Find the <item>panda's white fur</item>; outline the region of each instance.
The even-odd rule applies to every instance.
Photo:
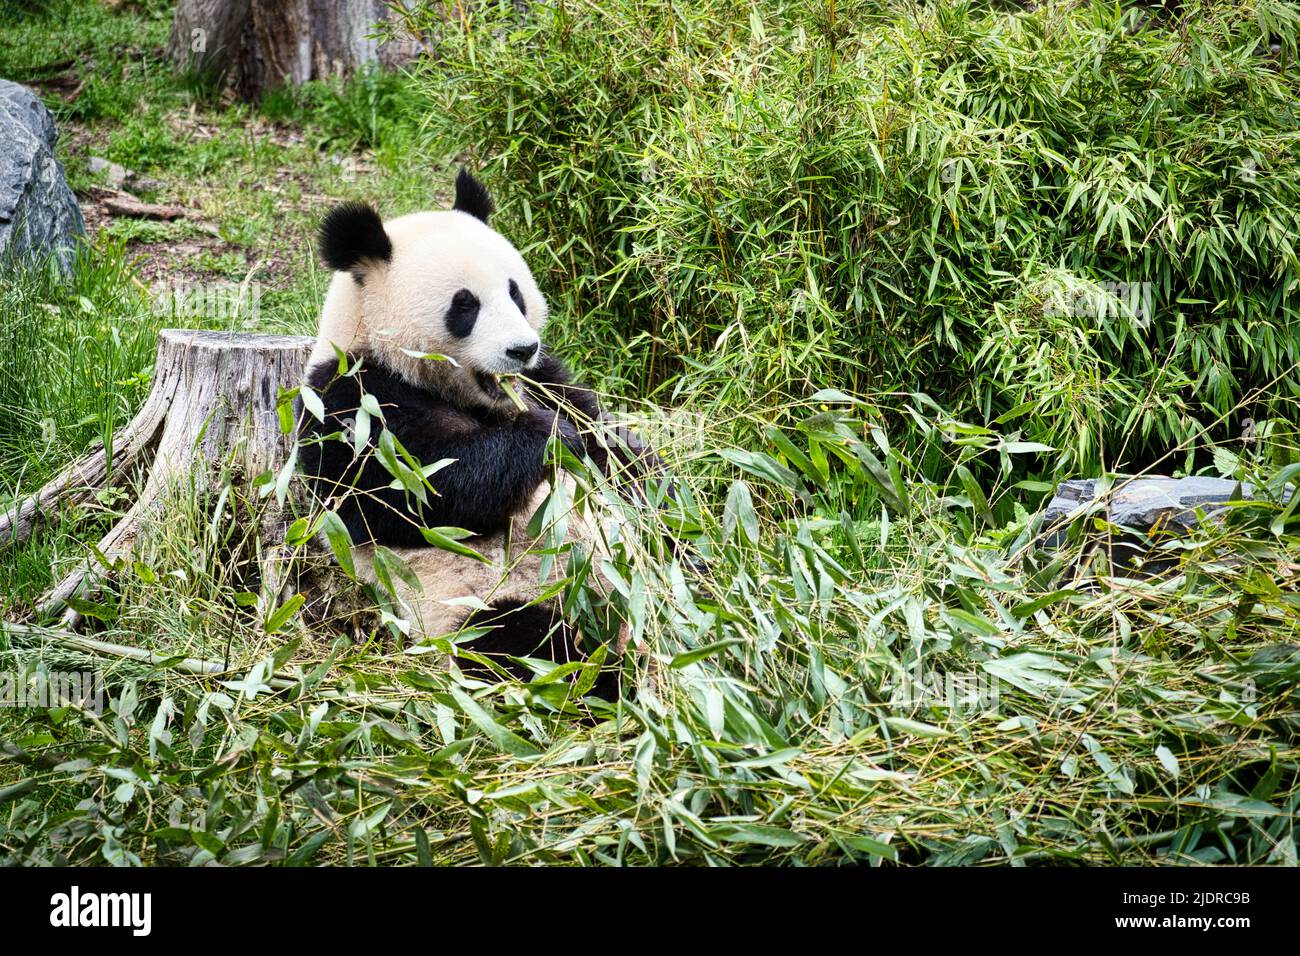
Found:
[[[322,312],[318,337],[308,365],[334,359],[333,345],[347,352],[369,353],[413,383],[451,389],[471,403],[485,400],[470,375],[474,369],[496,374],[520,371],[520,365],[504,359],[506,347],[539,342],[549,308],[522,256],[507,239],[468,212],[449,210],[409,214],[382,223],[392,243],[391,261],[369,264],[360,283],[349,272],[337,271],[330,282]],[[473,333],[462,342],[447,334],[442,321],[455,292],[466,287],[480,297],[480,312]],[[508,282],[514,278],[527,305],[523,315],[509,296]],[[423,357],[430,354],[446,355],[450,363]],[[540,349],[525,367],[534,367],[541,355]]]
[[[530,604],[565,576],[566,562],[563,555],[547,558],[545,533],[535,537],[528,531],[531,516],[542,506],[550,492],[550,483],[543,483],[525,508],[512,518],[511,529],[465,539],[464,543],[486,558],[485,562],[432,547],[396,547],[390,549],[406,562],[421,585],[417,591],[402,581],[395,582],[398,597],[408,611],[415,635],[440,636],[457,630],[472,605]],[[571,511],[565,517],[564,540],[573,548],[603,550],[602,538],[591,522]],[[373,568],[374,545],[357,548],[357,572],[368,583],[377,583]],[[609,586],[597,569],[597,579],[601,586]],[[572,500],[573,484],[570,478],[566,483]]]

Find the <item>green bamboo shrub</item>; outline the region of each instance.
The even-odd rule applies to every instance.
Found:
[[[557,327],[608,385],[697,402],[800,398],[825,385],[862,391],[925,389],[966,417],[1000,421],[1058,449],[1058,464],[1073,470],[1150,463],[1179,445],[1193,449],[1237,433],[1243,419],[1294,418],[1300,343],[1296,298],[1300,194],[1296,157],[1300,103],[1292,74],[1300,17],[1290,5],[1271,1],[1185,3],[1177,17],[1127,5],[1047,3],[1031,13],[1007,4],[848,3],[607,0],[601,3],[485,4],[449,16],[442,3],[427,3],[413,16],[436,50],[421,75],[430,135],[450,151],[467,151],[503,200],[503,229],[530,247],[560,318]]]

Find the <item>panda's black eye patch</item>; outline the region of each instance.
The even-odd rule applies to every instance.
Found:
[[[480,301],[473,293],[466,289],[461,289],[456,292],[452,298],[451,303],[446,314],[446,323],[449,333],[458,338],[467,337],[473,330],[480,308]]]
[[[512,278],[509,282],[509,292],[510,296],[519,309],[522,314],[526,315],[526,306],[521,292],[518,285]]]

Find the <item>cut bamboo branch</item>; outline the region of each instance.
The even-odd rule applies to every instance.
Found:
[[[294,439],[280,432],[277,404],[280,389],[298,384],[314,340],[308,337],[165,329],[160,333],[153,388],[141,414],[114,442],[114,462],[122,445],[122,468],[152,445],[154,454],[139,497],[124,517],[98,543],[99,554],[82,560],[44,595],[39,606],[44,613],[56,613],[73,597],[94,588],[108,570],[100,556],[111,566],[130,552],[141,529],[165,495],[183,479],[195,474],[201,482],[213,463],[229,462],[248,479],[282,466]],[[89,456],[13,511],[11,540],[29,533],[36,514],[74,493],[84,496],[103,484],[113,471]],[[76,611],[69,608],[62,617],[64,627],[74,627],[80,619]]]

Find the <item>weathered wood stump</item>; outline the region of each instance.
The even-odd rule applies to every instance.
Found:
[[[151,391],[139,413],[113,440],[110,449],[100,448],[75,463],[0,518],[0,548],[26,539],[54,506],[86,500],[99,489],[128,478],[139,465],[148,465],[140,496],[124,516],[98,543],[98,551],[111,561],[130,552],[143,520],[180,478],[207,471],[207,464],[229,460],[249,479],[282,466],[294,439],[280,430],[277,403],[280,388],[298,385],[314,340],[309,337],[167,329],[160,333]],[[96,555],[83,560],[42,598],[41,609],[49,614],[57,611],[72,597],[99,581],[104,566]],[[75,625],[79,616],[69,608],[62,617],[67,626]]]

